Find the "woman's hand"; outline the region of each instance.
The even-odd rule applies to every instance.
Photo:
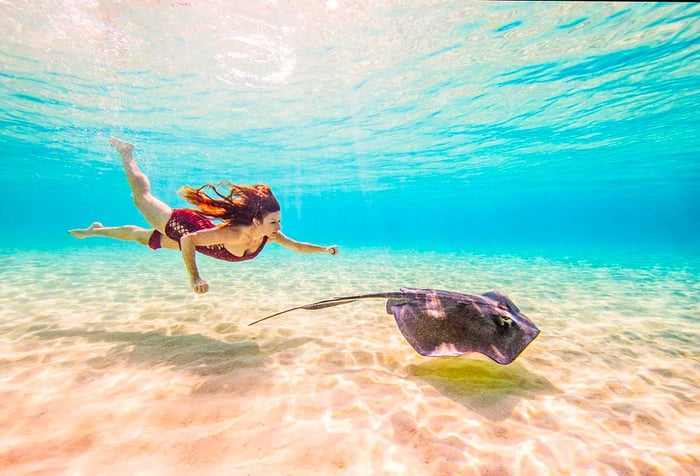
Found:
[[[326,252],[327,252],[332,255],[337,255],[339,251],[338,247],[337,245],[333,245],[326,248]]]
[[[193,279],[191,284],[194,291],[199,294],[203,294],[209,291],[209,284],[204,280],[202,278],[198,277],[198,278]]]

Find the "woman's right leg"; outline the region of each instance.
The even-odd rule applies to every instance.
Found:
[[[98,236],[111,238],[124,241],[133,241],[144,245],[148,245],[151,236],[154,230],[150,229],[146,229],[132,225],[128,225],[116,227],[105,227],[99,222],[95,222],[85,229],[75,229],[69,230],[69,233],[76,238],[97,237]]]
[[[164,234],[165,226],[172,214],[172,210],[167,204],[156,198],[151,194],[150,183],[147,177],[138,167],[132,155],[133,145],[115,138],[111,138],[110,143],[120,154],[127,180],[130,186],[135,206],[150,225]]]
[[[104,237],[111,238],[123,241],[131,241],[148,246],[152,235],[155,231],[152,229],[147,229],[132,225],[127,225],[115,227],[105,227],[101,222],[95,222],[85,229],[73,229],[68,231],[73,237],[82,239],[89,237]],[[179,250],[179,244],[166,236],[161,236],[159,242],[161,248]]]

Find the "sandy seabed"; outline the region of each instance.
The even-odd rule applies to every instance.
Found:
[[[551,474],[700,475],[700,282],[697,262],[647,260],[644,265],[595,265],[585,261],[442,253],[394,252],[390,250],[344,250],[340,256],[300,255],[272,248],[252,262],[229,264],[200,257],[201,274],[212,284],[209,295],[191,294],[179,255],[166,251],[151,252],[138,247],[86,247],[70,251],[0,253],[0,473],[11,475],[162,475],[166,474],[231,475],[542,475]],[[395,290],[402,286],[435,288],[474,293],[496,288],[508,295],[543,332],[512,365],[501,366],[477,354],[459,358],[426,358],[414,353],[378,299],[315,311],[298,311],[249,327],[247,323],[276,311],[321,299],[357,293]]]

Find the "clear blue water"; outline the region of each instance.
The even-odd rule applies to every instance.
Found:
[[[182,185],[224,180],[270,183],[283,203],[285,230],[292,236],[344,245],[432,249],[486,249],[501,252],[558,248],[666,252],[697,255],[700,236],[699,46],[698,5],[690,4],[450,2],[443,4],[310,5],[306,6],[255,4],[234,8],[223,3],[95,6],[86,2],[40,10],[27,1],[2,4],[0,147],[3,158],[1,218],[13,230],[0,238],[3,248],[73,246],[64,230],[98,219],[111,224],[143,222],[133,209],[118,161],[106,143],[111,134],[136,142],[140,162],[153,181],[157,194],[176,206],[182,204],[175,191]]]
[[[14,474],[108,474],[133,469],[140,474],[548,474],[697,474],[700,304],[700,5],[690,3],[347,1],[288,1],[94,2],[90,0],[0,1],[0,221],[0,372],[2,384],[0,467]],[[202,297],[192,293],[178,253],[101,239],[75,240],[65,232],[99,220],[106,225],[145,224],[133,205],[118,157],[107,143],[112,134],[135,143],[137,161],[150,178],[155,194],[176,208],[186,204],[176,193],[181,186],[223,181],[270,184],[282,204],[284,233],[297,240],[340,245],[340,255],[301,255],[270,245],[254,261],[232,264],[201,257],[197,261],[212,290]],[[332,296],[394,290],[405,285],[476,293],[499,288],[543,331],[513,364],[503,367],[471,356],[447,360],[422,358],[403,341],[381,303],[360,303],[324,310],[293,313],[251,328],[248,322],[277,311]]]

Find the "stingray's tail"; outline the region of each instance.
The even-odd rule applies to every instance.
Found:
[[[263,321],[292,311],[301,309],[308,310],[317,310],[335,306],[355,301],[360,299],[377,298],[394,298],[403,296],[402,292],[385,292],[383,293],[376,293],[351,296],[334,298],[292,308],[267,316],[250,323],[249,326],[256,324]]]

